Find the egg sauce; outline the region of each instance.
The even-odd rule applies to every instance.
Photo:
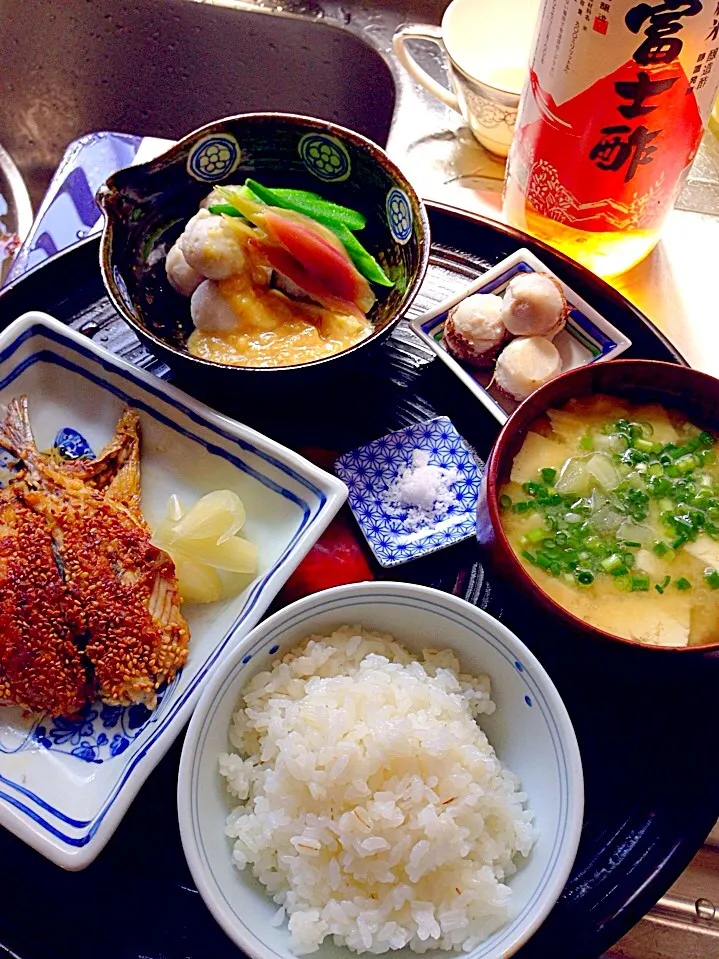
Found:
[[[345,350],[367,337],[373,330],[372,324],[366,319],[291,300],[279,291],[255,283],[249,274],[239,274],[218,282],[222,295],[230,303],[237,318],[237,327],[229,332],[213,333],[194,330],[188,341],[188,350],[192,355],[223,364],[254,367],[271,367],[296,365],[323,358]]]
[[[582,620],[612,634],[652,645],[673,646],[699,645],[719,640],[719,588],[711,588],[704,574],[719,567],[719,540],[707,534],[710,528],[715,530],[716,506],[701,507],[708,519],[696,538],[666,551],[676,537],[659,518],[664,510],[679,511],[675,503],[650,495],[645,517],[638,521],[623,516],[626,526],[598,536],[631,542],[618,550],[628,564],[609,573],[578,545],[577,565],[593,567],[592,580],[587,586],[577,582],[577,571],[555,565],[554,572],[537,564],[547,543],[551,548],[550,559],[557,553],[556,532],[546,526],[546,513],[540,508],[517,512],[517,504],[533,500],[525,484],[545,482],[542,475],[556,473],[558,483],[569,458],[590,456],[608,436],[605,431],[622,418],[642,426],[653,443],[680,446],[699,433],[699,428],[687,423],[683,417],[656,404],[636,408],[605,395],[572,400],[560,410],[552,410],[533,425],[513,463],[510,480],[500,491],[507,498],[501,513],[502,526],[519,561],[530,576],[555,601]],[[719,496],[719,467],[715,453],[707,451],[705,464],[681,476]],[[614,508],[616,492],[603,493],[597,500],[595,491],[585,490],[576,499],[592,504],[581,517],[593,526],[594,542],[598,523],[597,502]],[[621,466],[619,454],[614,454],[615,465],[624,472],[623,481],[645,490],[642,475]],[[559,511],[572,509],[568,499]],[[614,561],[605,560],[607,567],[615,566]]]

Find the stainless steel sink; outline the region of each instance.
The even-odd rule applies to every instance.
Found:
[[[3,108],[0,112],[0,142],[15,160],[37,205],[66,146],[80,134],[105,129],[175,139],[204,123],[224,115],[261,110],[277,110],[310,114],[344,124],[384,145],[390,132],[396,96],[394,76],[383,55],[352,28],[352,4],[331,16],[314,0],[295,0],[295,6],[305,17],[277,13],[278,4],[221,4],[173,0],[0,0],[0,62]]]

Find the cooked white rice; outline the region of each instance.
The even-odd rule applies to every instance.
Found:
[[[529,855],[535,834],[518,778],[501,764],[476,719],[495,710],[488,677],[463,675],[452,651],[424,651],[420,661],[386,635],[346,625],[328,636],[313,636],[249,683],[228,735],[236,751],[218,757],[230,794],[241,801],[227,819],[226,834],[234,839],[234,862],[241,871],[248,866],[280,907],[274,922],[289,920],[290,946],[298,955],[315,951],[327,936],[357,952],[382,953],[407,946],[420,953],[432,948],[470,950],[508,920],[511,891],[504,881],[516,871],[514,858]]]

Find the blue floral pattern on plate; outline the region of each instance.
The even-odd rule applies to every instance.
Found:
[[[394,186],[389,192],[386,199],[386,209],[390,230],[395,240],[401,244],[407,243],[412,235],[412,227],[413,219],[411,206],[408,198],[404,191]]]
[[[476,506],[481,474],[470,450],[447,417],[438,417],[429,421],[412,425],[342,455],[335,464],[336,472],[349,488],[348,502],[367,541],[378,561],[383,567],[391,567],[426,555],[475,535],[476,529]],[[444,515],[436,517],[430,525],[415,526],[406,522],[407,512],[388,508],[386,493],[400,473],[412,464],[413,452],[418,449],[429,452],[429,464],[458,471],[459,476],[452,487],[455,497]]]
[[[57,451],[62,458],[66,460],[93,459],[94,453],[88,442],[79,432],[72,428],[68,427],[64,427],[58,431],[53,444],[53,449]]]
[[[159,689],[156,711],[152,712],[140,702],[127,707],[99,702],[85,704],[79,715],[72,717],[45,717],[33,730],[34,743],[48,750],[63,752],[85,762],[99,764],[122,754],[130,744],[144,729],[148,722],[160,713],[162,701],[168,688]]]
[[[337,182],[345,180],[350,176],[351,164],[349,153],[343,144],[337,138],[321,133],[308,133],[301,138],[298,149],[301,159],[310,172],[323,181],[332,181]]]
[[[187,158],[187,169],[191,176],[198,180],[212,182],[219,181],[234,171],[240,163],[241,155],[240,147],[235,138],[228,134],[212,134],[202,139],[193,149]]]

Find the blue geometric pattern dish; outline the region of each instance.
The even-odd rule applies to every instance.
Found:
[[[23,392],[29,396],[31,416],[41,450],[57,442],[74,454],[100,449],[112,433],[123,406],[131,405],[140,416],[142,428],[142,510],[151,528],[160,521],[172,492],[189,504],[214,488],[236,489],[247,509],[246,535],[259,546],[258,575],[238,596],[204,606],[182,607],[191,631],[188,662],[162,692],[154,713],[142,707],[118,708],[97,701],[72,718],[26,717],[20,708],[0,707],[0,823],[54,862],[72,870],[88,866],[109,839],[138,790],[189,718],[210,671],[261,618],[274,596],[344,502],[345,485],[290,450],[213,411],[173,387],[119,359],[61,323],[41,313],[27,313],[0,335],[0,404]]]
[[[413,330],[461,380],[499,422],[503,424],[519,403],[497,389],[493,382],[493,370],[480,370],[462,363],[455,359],[443,344],[444,324],[449,310],[468,296],[478,293],[501,295],[513,277],[522,273],[541,272],[554,275],[536,256],[526,249],[520,249],[490,269],[461,292],[434,309],[412,320],[410,324]],[[565,329],[555,337],[554,342],[562,359],[562,371],[595,362],[615,358],[631,346],[631,341],[556,276],[562,287],[570,310]]]
[[[335,463],[336,472],[349,488],[348,502],[361,529],[378,562],[384,567],[392,567],[428,554],[473,536],[476,531],[475,510],[481,475],[471,452],[448,418],[441,416],[424,423],[414,424],[342,455]],[[443,516],[437,515],[428,526],[406,522],[408,509],[395,507],[387,501],[387,492],[399,474],[412,465],[413,453],[416,449],[429,452],[429,465],[457,471],[458,477],[451,487],[454,497]]]

